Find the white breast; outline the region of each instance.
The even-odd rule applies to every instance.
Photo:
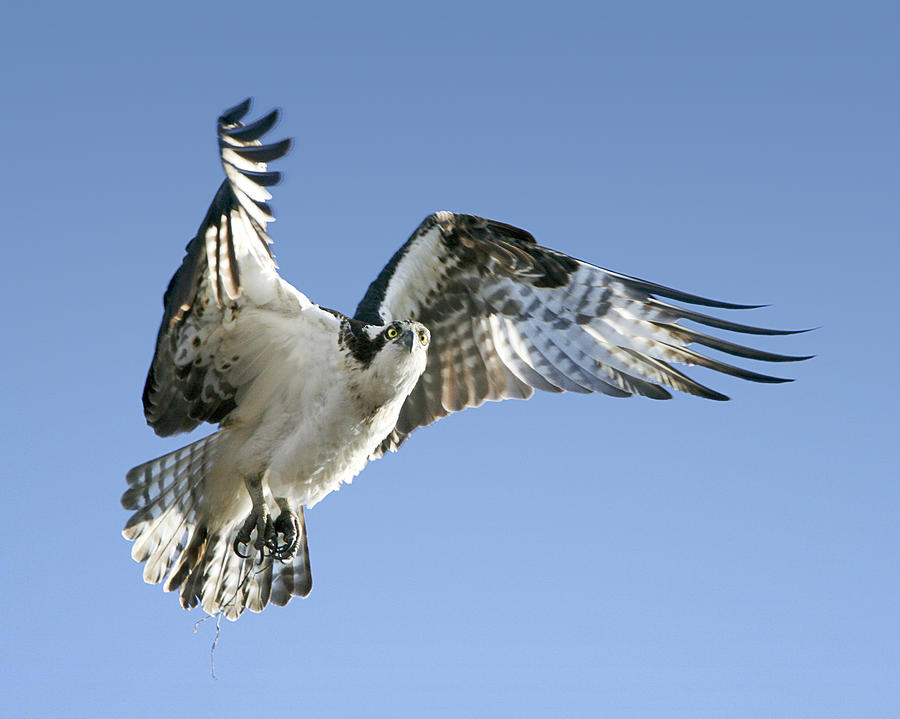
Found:
[[[364,468],[373,452],[394,428],[402,405],[425,368],[426,350],[418,345],[413,353],[394,346],[385,347],[365,370],[355,367],[336,340],[334,331],[325,336],[310,337],[310,343],[289,343],[277,361],[271,361],[239,400],[239,408],[229,420],[227,439],[217,461],[216,482],[219,501],[228,500],[236,504],[234,514],[242,516],[246,495],[243,484],[244,478],[264,473],[271,494],[311,507],[343,483],[349,482]]]

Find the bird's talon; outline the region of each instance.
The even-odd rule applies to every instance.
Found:
[[[255,552],[249,551],[252,543],[252,548],[259,553],[258,562],[262,563],[264,559],[269,558],[285,561],[293,559],[299,545],[301,527],[298,515],[289,505],[286,499],[279,499],[278,504],[282,511],[274,522],[261,499],[254,502],[254,508],[244,521],[233,542],[232,547],[236,555],[243,559],[249,559]]]
[[[282,511],[274,522],[272,543],[269,547],[272,558],[284,561],[292,559],[295,555],[299,539],[300,527],[298,515],[286,503],[280,503]],[[279,542],[279,535],[283,536],[283,543]]]
[[[244,540],[239,536],[237,536],[234,541],[232,546],[234,553],[242,559],[247,559],[252,555],[249,553],[246,554],[241,551],[240,546],[247,544],[249,540]]]
[[[237,556],[243,559],[249,559],[255,553],[250,551],[252,537],[255,531],[256,539],[252,541],[253,550],[258,551],[260,556],[259,562],[266,556],[266,549],[269,545],[270,539],[274,531],[271,518],[267,511],[254,508],[244,521],[232,544],[232,549]],[[243,551],[242,547],[246,548],[248,552]]]

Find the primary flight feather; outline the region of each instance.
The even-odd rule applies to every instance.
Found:
[[[769,363],[806,359],[751,349],[679,324],[681,320],[738,333],[768,335],[792,333],[737,324],[671,302],[722,309],[750,308],[700,297],[602,269],[537,244],[528,232],[504,223],[442,211],[426,218],[368,288],[353,317],[317,305],[280,277],[270,249],[268,188],[281,179],[267,164],[287,154],[290,140],[263,145],[262,139],[277,121],[277,110],[248,125],[241,122],[251,106],[249,99],[222,114],[218,121],[219,154],[226,176],[165,294],[163,318],[143,395],[146,420],[160,436],[186,432],[205,422],[220,424],[215,434],[128,471],[123,506],[134,511],[124,530],[135,560],[145,563],[143,579],[180,593],[181,605],[232,618],[307,594],[312,589],[304,512],[388,450],[396,450],[413,431],[453,412],[491,400],[529,397],[535,389],[668,399],[672,389],[719,401],[728,398],[681,373],[673,364],[705,367],[756,382],[785,382],[699,353],[692,345]]]

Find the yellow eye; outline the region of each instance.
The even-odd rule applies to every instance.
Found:
[[[399,332],[398,331],[395,327],[390,327],[387,331],[387,338],[392,339],[398,336]]]
[[[426,333],[422,332],[419,336],[420,342],[424,345],[428,343],[428,337]]]

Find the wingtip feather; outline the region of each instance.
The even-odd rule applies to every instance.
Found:
[[[223,125],[232,124],[241,120],[249,111],[252,105],[252,97],[248,97],[241,102],[229,108],[222,113],[219,118],[219,123]]]

